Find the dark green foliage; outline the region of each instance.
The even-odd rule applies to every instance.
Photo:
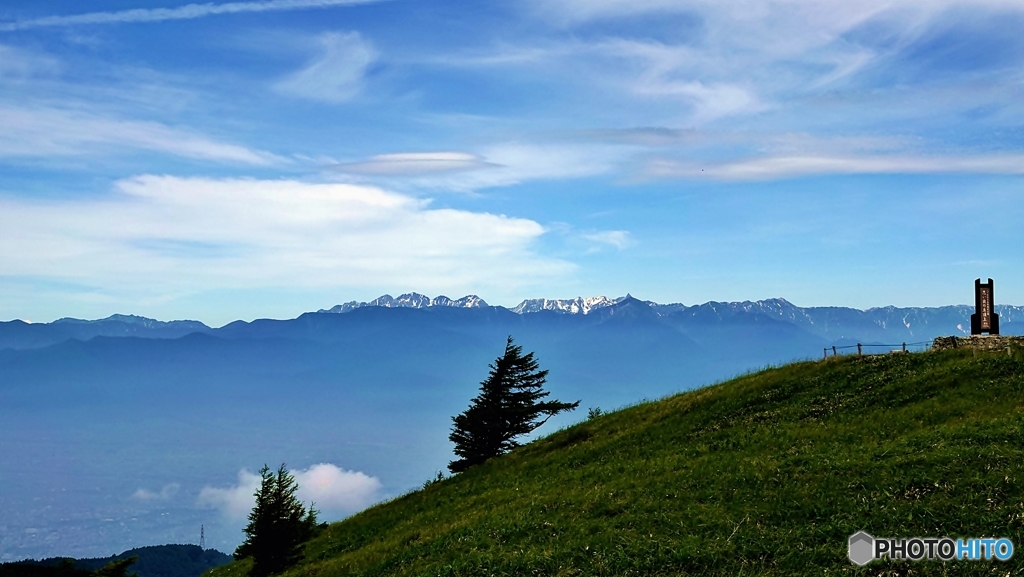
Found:
[[[137,561],[137,556],[120,559],[113,559],[101,567],[92,572],[78,567],[74,559],[69,558],[51,559],[52,563],[44,564],[40,562],[29,561],[0,565],[0,576],[5,577],[136,577],[136,573],[128,573],[128,569]]]
[[[965,350],[828,359],[769,369],[724,383],[602,415],[536,441],[506,455],[332,525],[306,545],[306,562],[288,572],[288,577],[305,575],[367,577],[458,576],[783,576],[828,575],[875,576],[1022,575],[1024,534],[1024,353],[1018,349],[1010,356]],[[874,562],[860,569],[847,560],[846,539],[862,528],[875,536],[1009,537],[1018,550],[1008,562]],[[248,566],[235,564],[213,570],[207,577],[242,577]]]
[[[308,511],[295,496],[298,485],[283,463],[275,474],[266,464],[260,471],[261,485],[255,494],[256,503],[249,517],[249,522],[244,531],[246,538],[234,553],[236,559],[251,557],[253,562],[250,576],[261,577],[279,573],[298,562],[302,554],[303,544],[312,537],[317,528],[316,511],[311,505]]]
[[[454,426],[449,438],[455,445],[454,453],[461,458],[450,463],[448,467],[455,474],[520,446],[516,438],[530,433],[542,425],[552,416],[564,411],[575,409],[580,404],[542,400],[550,394],[543,390],[548,370],[540,370],[532,352],[523,356],[521,346],[514,345],[513,338],[509,335],[504,354],[491,364],[489,377],[481,383],[480,393],[465,412],[453,418]]]
[[[53,564],[44,564],[34,561],[24,561],[0,564],[0,577],[89,577],[92,572],[76,567],[74,559],[66,558],[47,560]]]
[[[173,544],[169,545],[143,547],[130,550],[120,554],[116,558],[135,557],[139,559],[132,568],[140,577],[197,577],[207,570],[227,563],[231,560],[230,556],[213,549],[204,550],[196,545]]]
[[[130,568],[141,577],[199,577],[205,570],[229,563],[232,557],[213,549],[204,550],[195,545],[170,544],[165,545],[136,548],[111,557],[78,559],[64,558],[54,558],[0,565],[0,577],[30,577],[34,575],[60,577],[82,577],[115,561],[135,557],[139,560]],[[14,569],[14,565],[41,568],[28,570]]]

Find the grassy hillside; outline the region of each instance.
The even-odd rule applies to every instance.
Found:
[[[1019,549],[1024,544],[1024,353],[1019,348],[1013,356],[957,350],[916,354],[839,358],[769,369],[731,381],[604,415],[551,435],[502,458],[334,524],[307,546],[307,560],[288,575],[441,575],[582,575],[1003,575],[1024,573],[1024,549],[1007,562],[875,562],[859,569],[846,560],[846,539],[860,528],[876,536],[1009,537]],[[244,576],[248,564],[242,561],[207,572],[210,577]]]

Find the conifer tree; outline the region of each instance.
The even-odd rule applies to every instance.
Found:
[[[103,567],[93,572],[91,577],[136,577],[137,573],[128,574],[128,568],[138,561],[138,555],[129,558],[121,559],[115,559]]]
[[[548,371],[540,369],[533,352],[523,355],[521,346],[514,345],[513,337],[508,336],[504,354],[489,365],[490,371],[487,379],[481,383],[480,392],[465,412],[453,418],[453,428],[449,438],[455,445],[454,453],[461,459],[450,462],[448,467],[455,474],[520,446],[515,438],[528,434],[545,423],[549,418],[561,412],[574,409],[580,404],[543,400],[550,394],[543,389]]]
[[[312,537],[317,526],[316,511],[311,505],[308,511],[295,496],[298,485],[283,463],[275,474],[266,464],[260,471],[261,483],[255,494],[256,502],[253,510],[249,516],[249,522],[244,531],[246,538],[233,554],[236,559],[252,556],[253,566],[250,575],[254,577],[264,577],[281,572],[299,561],[305,541]]]

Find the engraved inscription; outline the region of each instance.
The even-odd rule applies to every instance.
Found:
[[[980,289],[980,310],[978,311],[980,314],[980,328],[984,331],[991,331],[991,312],[992,308],[991,293],[991,288],[983,285]]]

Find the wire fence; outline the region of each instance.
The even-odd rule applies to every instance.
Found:
[[[876,343],[868,344],[859,343],[850,345],[836,346],[827,347],[823,348],[824,359],[830,356],[838,356],[840,352],[852,349],[856,349],[856,353],[859,357],[865,354],[878,354],[878,352],[898,352],[903,353],[926,350],[932,347],[934,340],[930,340],[910,343],[905,342],[897,344],[880,344]],[[873,353],[869,350],[864,350],[874,348],[877,352]],[[877,351],[877,349],[889,349],[884,351]]]
[[[1012,356],[1024,346],[1024,336],[1008,335],[1004,336],[994,335],[971,335],[970,337],[962,336],[937,337],[933,339],[909,343],[889,344],[872,343],[868,344],[861,343],[845,345],[836,345],[823,348],[823,355],[826,359],[844,354],[854,354],[861,356],[866,354],[918,352],[933,349],[946,349],[969,348],[973,350],[976,357],[979,352],[1004,352]]]

